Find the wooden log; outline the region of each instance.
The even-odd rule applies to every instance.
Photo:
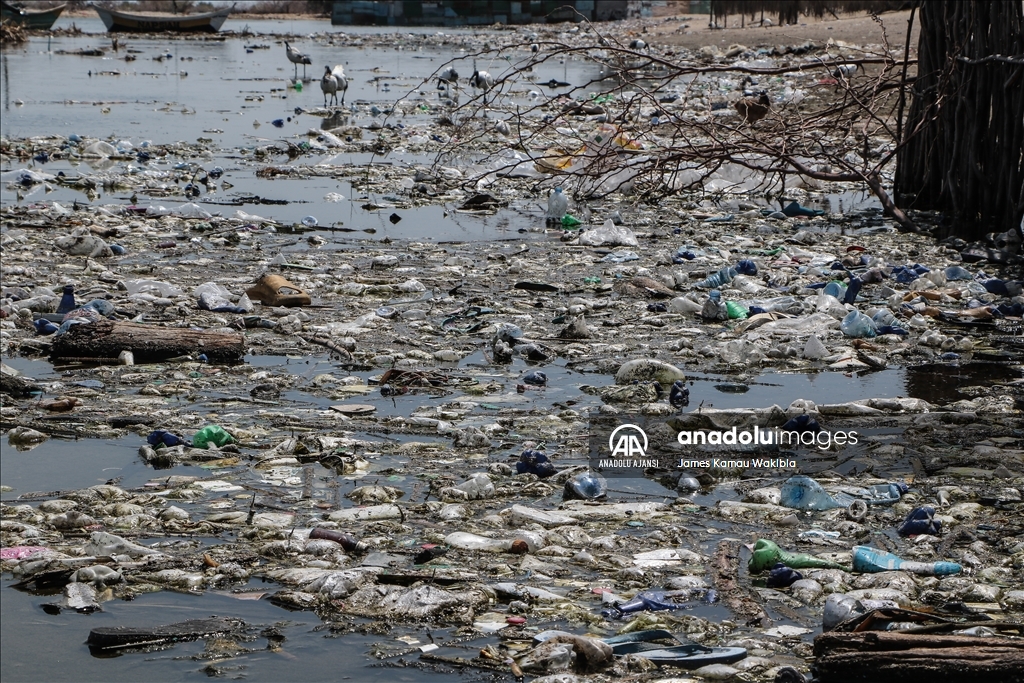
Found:
[[[815,668],[820,683],[863,683],[893,680],[902,683],[931,683],[948,680],[970,680],[972,676],[985,683],[1024,683],[1024,641],[1008,638],[878,632],[857,633],[826,633],[818,636],[814,642]]]
[[[86,642],[91,648],[103,650],[172,642],[188,641],[236,631],[245,625],[242,620],[233,618],[211,618],[193,620],[148,628],[118,627],[101,627],[92,630]]]
[[[717,547],[712,564],[712,570],[713,582],[721,597],[724,604],[735,614],[744,619],[746,624],[764,624],[770,621],[763,609],[747,592],[739,583],[739,543],[722,540]]]
[[[53,342],[50,359],[55,362],[65,358],[98,357],[116,358],[124,349],[133,353],[135,362],[159,362],[185,355],[205,354],[210,362],[221,363],[241,362],[244,352],[244,338],[241,334],[212,332],[181,328],[175,328],[110,321],[100,321],[92,323],[76,325]]]

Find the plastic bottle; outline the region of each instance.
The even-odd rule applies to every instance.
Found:
[[[844,299],[847,289],[845,285],[839,282],[834,281],[827,283],[823,289],[824,294],[835,298],[840,301]]]
[[[76,308],[74,293],[74,285],[64,285],[62,297],[59,303],[56,313],[61,314],[67,313]]]
[[[784,482],[780,490],[781,497],[780,504],[785,507],[802,510],[820,511],[843,507],[847,505],[838,501],[822,488],[820,484],[809,477],[802,475],[792,477]]]
[[[889,309],[883,308],[877,311],[872,317],[872,321],[875,323],[876,327],[891,326],[895,324],[896,320],[895,316]]]
[[[730,301],[726,301],[726,308],[729,319],[746,319],[748,316],[748,310],[740,304]]]
[[[687,405],[689,401],[689,389],[685,386],[685,382],[682,380],[675,380],[670,390],[669,401],[672,406],[677,407],[681,407]]]
[[[582,221],[569,214],[564,214],[561,218],[560,222],[563,229],[573,229],[581,225]]]
[[[957,563],[945,561],[931,562],[925,562],[907,561],[885,551],[865,546],[854,546],[853,551],[853,572],[874,573],[889,571],[904,571],[920,575],[939,576],[958,574],[962,571],[962,567]]]
[[[893,601],[860,599],[839,593],[832,593],[826,599],[823,612],[823,631],[831,630],[841,623],[853,617],[859,616],[876,609],[897,609],[901,606]]]
[[[841,300],[845,304],[854,304],[864,282],[859,277],[852,277],[847,287],[844,295]]]
[[[697,287],[708,288],[717,288],[732,281],[738,273],[736,268],[729,266],[725,266],[717,272],[712,274],[703,280],[697,283]]]
[[[212,442],[218,448],[235,441],[231,435],[218,425],[208,425],[197,432],[192,439],[192,447],[206,450]]]
[[[310,540],[321,539],[329,540],[338,543],[348,552],[362,552],[368,549],[368,544],[359,540],[353,535],[333,530],[316,527],[311,530],[309,537]]]
[[[484,473],[476,473],[468,480],[452,488],[454,488],[463,492],[467,495],[470,500],[484,499],[493,497],[495,492],[494,486],[489,476]]]
[[[568,199],[563,192],[562,187],[556,187],[553,192],[549,195],[548,200],[547,219],[561,220],[568,210]]]
[[[877,329],[871,318],[858,311],[852,311],[841,321],[840,328],[845,336],[855,338],[874,338],[877,334]]]
[[[700,312],[702,309],[701,305],[685,297],[676,297],[668,302],[667,307],[669,312],[683,314],[690,314]]]
[[[764,539],[758,539],[748,565],[749,572],[760,573],[769,569],[780,563],[792,568],[800,569],[807,568],[818,568],[841,569],[848,571],[848,567],[827,560],[823,560],[803,553],[791,553],[780,549],[774,542]]]
[[[687,607],[686,603],[676,603],[666,591],[643,591],[638,593],[630,600],[616,604],[601,612],[604,617],[617,619],[627,614],[643,611],[662,611],[678,609]]]
[[[944,274],[947,281],[956,281],[961,280],[968,281],[973,280],[973,276],[967,270],[960,266],[956,265],[948,266],[944,271]]]
[[[701,311],[701,316],[708,320],[727,320],[729,315],[726,304],[721,298],[721,294],[717,289],[710,292],[708,300],[704,304]]]
[[[464,550],[472,550],[492,552],[509,552],[512,548],[512,546],[515,541],[511,539],[493,539],[466,532],[455,532],[445,537],[445,542],[448,546]]]
[[[174,434],[164,430],[154,430],[147,436],[147,443],[156,448],[165,447],[173,447],[184,443],[184,440]]]

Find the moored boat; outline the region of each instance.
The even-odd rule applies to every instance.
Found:
[[[63,4],[52,8],[40,10],[31,10],[0,0],[0,17],[5,21],[10,21],[31,29],[38,29],[49,30],[57,20],[67,5]]]
[[[228,18],[234,7],[207,13],[188,15],[158,14],[143,14],[127,13],[93,5],[109,32],[217,32]]]

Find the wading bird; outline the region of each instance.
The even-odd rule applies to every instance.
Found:
[[[459,77],[459,75],[453,66],[449,66],[440,73],[438,77],[438,89],[450,87],[452,85],[457,85]]]
[[[483,92],[484,105],[486,106],[486,96],[488,92],[494,85],[494,79],[488,72],[484,71],[475,70],[469,81],[471,87],[481,89]]]
[[[295,75],[297,79],[297,65],[302,64],[304,68],[303,76],[305,79],[305,65],[310,65],[312,62],[309,56],[301,53],[295,48],[290,46],[286,40],[284,43],[288,60],[295,65]]]
[[[331,95],[335,104],[339,104],[337,94],[339,90],[342,93],[341,104],[343,104],[348,85],[347,77],[345,77],[342,65],[336,65],[333,69],[329,66],[325,66],[325,73],[321,80],[321,90],[323,91],[325,99],[325,108],[327,105],[328,95]]]
[[[752,124],[760,120],[765,117],[770,109],[770,101],[766,93],[762,92],[758,98],[748,97],[742,99],[735,103],[734,107],[747,124]]]

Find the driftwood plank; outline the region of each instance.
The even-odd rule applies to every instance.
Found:
[[[898,681],[902,683],[934,683],[938,681],[975,680],[987,683],[1024,683],[1024,641],[1005,638],[875,632],[859,633],[825,633],[814,639],[815,667],[820,683],[862,683],[881,681]]]
[[[205,354],[211,363],[231,363],[241,361],[244,354],[244,338],[241,334],[227,333],[109,321],[100,321],[75,326],[54,341],[51,352],[51,360],[78,358],[117,358],[121,351],[131,351],[137,363],[159,362],[179,356]]]
[[[193,620],[148,628],[124,627],[101,627],[92,630],[86,642],[90,647],[100,649],[110,649],[162,643],[188,641],[238,630],[245,625],[242,620],[230,618],[210,618]]]

